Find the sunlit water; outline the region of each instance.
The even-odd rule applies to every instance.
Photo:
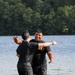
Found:
[[[43,40],[48,41],[53,41],[53,40],[57,41],[58,45],[52,45],[51,48],[52,52],[54,56],[54,60],[53,63],[48,63],[49,61],[48,56],[46,57],[47,59],[47,71],[48,75],[75,75],[75,37],[74,35],[70,36],[71,35],[65,36],[59,36],[55,35],[57,36],[45,36],[44,35]],[[18,58],[16,56],[16,50],[18,45],[14,43],[13,38],[13,36],[0,36],[0,75],[18,75],[16,66],[17,64]],[[20,35],[19,38],[21,39]],[[32,38],[35,36],[30,37]]]

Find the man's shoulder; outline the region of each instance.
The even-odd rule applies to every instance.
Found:
[[[40,42],[44,43],[46,41],[41,40]]]
[[[30,42],[37,42],[35,39],[31,39],[33,40],[30,40]],[[39,40],[38,43],[44,43],[46,41],[41,40],[40,42]]]
[[[35,39],[31,39],[33,40],[30,40],[30,42],[35,42]]]

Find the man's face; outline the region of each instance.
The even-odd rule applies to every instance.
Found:
[[[43,34],[41,33],[36,32],[35,35],[35,40],[37,41],[41,41],[43,37]]]

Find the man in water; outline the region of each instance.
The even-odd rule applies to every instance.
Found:
[[[53,55],[51,51],[49,45],[48,47],[44,47],[36,48],[36,49],[33,56],[32,61],[31,59],[32,63],[33,73],[37,75],[47,75],[47,67],[46,56],[46,52],[50,60],[49,62],[50,64],[53,60]],[[42,32],[43,31],[37,30],[35,34],[35,39],[33,39],[29,42],[43,43],[45,41],[42,41],[43,36]],[[13,40],[18,44],[21,44],[22,42],[22,40],[20,40],[18,38],[16,39]]]

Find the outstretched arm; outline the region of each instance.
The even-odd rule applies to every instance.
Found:
[[[40,43],[39,42],[38,47],[47,47],[48,46],[57,44],[57,42],[55,41],[51,42]]]
[[[14,36],[13,39],[16,44],[22,44],[22,40],[18,39],[18,36]]]

